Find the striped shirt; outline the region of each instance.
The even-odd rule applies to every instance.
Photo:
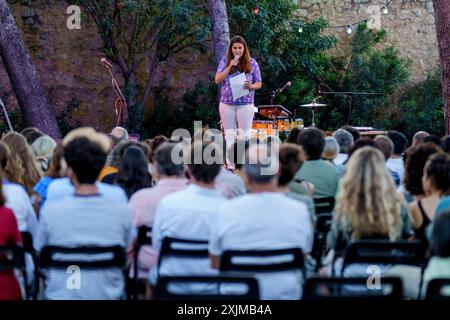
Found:
[[[46,203],[41,213],[38,238],[36,246],[39,252],[44,246],[52,245],[68,247],[87,246],[112,246],[119,245],[126,249],[131,245],[133,234],[132,218],[129,206],[101,195],[85,196],[72,195],[59,200]],[[71,274],[65,270],[46,270],[46,286],[44,294],[46,299],[97,299],[104,300],[119,299],[123,297],[125,285],[122,271],[118,269],[96,270],[84,270],[80,269],[80,289],[72,289],[67,286]]]

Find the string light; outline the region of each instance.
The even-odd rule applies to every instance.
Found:
[[[347,28],[347,33],[350,34],[353,32],[353,28],[352,25],[348,25]]]
[[[303,32],[303,27],[299,27],[298,32],[301,33]]]
[[[389,12],[387,7],[384,7],[383,10],[383,14],[387,15]]]

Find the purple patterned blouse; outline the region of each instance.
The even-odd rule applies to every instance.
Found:
[[[229,79],[241,73],[238,71],[228,75],[224,82],[221,85],[221,95],[220,102],[231,105],[239,105],[254,104],[254,98],[255,92],[254,90],[250,90],[249,94],[240,98],[236,100],[233,100],[230,83]],[[260,69],[258,64],[255,59],[251,58],[251,73],[246,75],[247,80],[251,83],[261,82],[262,81]],[[227,66],[227,59],[225,56],[221,61],[218,67],[217,72],[222,72]]]

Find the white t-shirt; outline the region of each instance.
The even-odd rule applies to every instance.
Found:
[[[294,248],[300,248],[304,253],[308,253],[312,250],[314,232],[310,215],[306,206],[302,203],[277,192],[267,192],[255,194],[248,194],[229,201],[221,205],[214,221],[209,246],[210,254],[220,256],[225,250],[264,250]],[[301,273],[296,271],[285,271],[281,272],[259,273],[255,275],[259,282],[261,299],[300,299],[302,291],[301,279]]]
[[[211,220],[218,208],[226,200],[217,189],[207,189],[191,184],[185,189],[167,196],[162,199],[158,205],[156,210],[152,233],[152,245],[158,253],[161,248],[163,237],[169,237],[194,240],[203,240],[208,241],[210,236],[211,224]],[[182,264],[179,258],[173,257],[168,257],[163,259],[159,271],[160,275],[174,276],[177,275],[206,275],[217,274],[217,271],[210,268],[209,258],[201,259],[182,258]],[[151,282],[155,282],[155,275],[156,269],[153,268],[150,276]]]
[[[18,225],[19,231],[26,231],[30,232],[34,239],[36,237],[37,233],[38,222],[36,214],[32,206],[31,201],[28,195],[23,186],[13,183],[7,182],[3,182],[3,191],[7,201],[6,202],[5,206],[9,208],[14,212]]]
[[[348,156],[348,154],[344,153],[340,153],[335,157],[337,158],[333,159],[333,163],[336,165],[341,165],[347,160]]]
[[[71,195],[59,200],[48,202],[41,211],[38,237],[36,241],[36,247],[39,252],[44,246],[78,247],[83,246],[113,246],[118,245],[125,249],[129,248],[133,240],[135,231],[132,222],[131,208],[126,204],[110,199],[102,195],[82,196]],[[80,288],[70,288],[66,285],[71,274],[66,270],[46,270],[46,285],[44,294],[47,299],[70,300],[81,300],[88,299],[111,300],[123,298],[124,294],[125,284],[122,270],[116,268],[93,270],[80,269]]]
[[[47,199],[45,203],[50,202],[55,200],[59,200],[67,196],[71,196],[75,193],[75,189],[71,182],[69,178],[66,177],[53,180],[48,187],[47,195]],[[122,203],[128,203],[128,199],[125,192],[121,187],[98,182],[95,183],[98,188],[99,193],[109,199],[115,200]]]
[[[387,168],[392,171],[397,173],[399,175],[400,179],[400,184],[403,185],[404,173],[404,162],[402,158],[397,158],[395,159],[389,158],[387,162],[386,163]]]

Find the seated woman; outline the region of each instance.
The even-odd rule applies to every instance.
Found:
[[[437,217],[432,232],[432,237],[430,245],[432,257],[429,262],[424,274],[423,293],[425,293],[429,283],[432,279],[439,278],[450,278],[450,211],[446,211]],[[446,291],[445,294],[450,295],[450,292]]]
[[[2,191],[2,183],[0,183],[0,246],[15,245],[22,243],[22,239],[20,234],[15,216],[12,210],[7,208],[4,206],[6,201]],[[0,271],[0,300],[21,300],[22,298],[21,289],[12,269],[11,271]]]
[[[341,185],[341,190],[337,199],[331,230],[328,236],[328,248],[332,249],[331,253],[339,256],[352,241],[364,239],[387,239],[394,241],[411,237],[411,222],[406,206],[400,194],[398,194],[392,176],[386,167],[383,154],[373,147],[368,146],[358,150],[352,155],[347,164],[345,173]],[[339,265],[343,259],[338,259],[335,266],[334,271],[340,271]]]
[[[449,160],[448,155],[442,153],[438,153],[431,156],[428,160],[423,171],[422,187],[426,196],[415,200],[410,206],[416,238],[420,240],[427,241],[426,230],[433,220],[437,206],[442,196],[450,187],[450,180],[447,171],[447,164]]]

